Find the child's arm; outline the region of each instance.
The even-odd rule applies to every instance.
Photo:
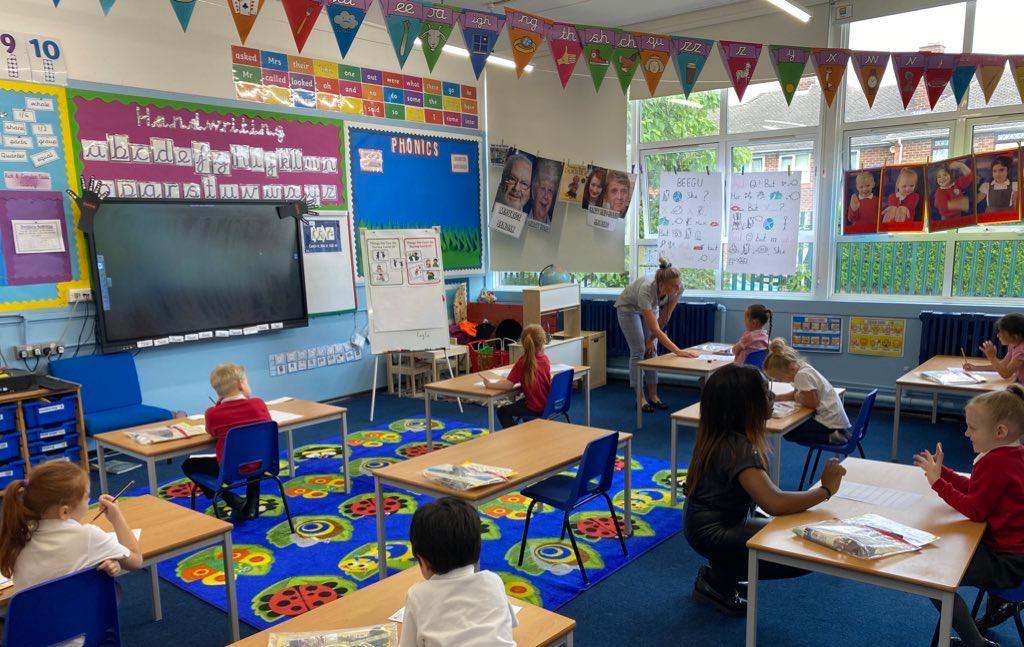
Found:
[[[112,575],[116,575],[119,568],[115,568],[114,564],[129,570],[136,570],[142,567],[143,559],[138,541],[128,525],[121,511],[110,495],[104,494],[99,497],[98,503],[103,509],[114,530],[118,542],[129,551],[128,557],[116,560],[106,560],[100,564],[100,568]]]
[[[997,470],[977,468],[968,481],[966,491],[962,491],[946,478],[948,468],[944,468],[943,463],[944,457],[940,442],[934,455],[926,450],[914,456],[914,463],[923,470],[933,490],[949,505],[972,521],[983,522],[988,519],[996,502],[1002,495],[1006,487],[1006,475]]]
[[[480,374],[486,388],[494,390],[510,390],[515,388],[515,384],[507,379],[498,377],[494,378],[490,378],[485,372]]]
[[[969,491],[971,479],[955,471],[948,467],[943,465],[941,471],[941,479],[946,481],[957,490],[966,494]]]
[[[413,605],[409,595],[407,594],[402,623],[399,647],[417,647],[418,630],[416,618]]]
[[[820,487],[804,491],[782,491],[773,483],[764,469],[749,467],[739,474],[738,479],[741,485],[759,507],[772,516],[791,514],[802,512],[828,499],[838,491],[842,477],[847,472],[837,460],[833,457],[827,461],[822,474]]]
[[[812,390],[798,391],[793,391],[793,400],[797,403],[805,407],[812,409],[816,409],[821,401],[817,390],[813,389]]]
[[[996,346],[990,341],[985,341],[980,348],[983,353],[991,363],[994,370],[1004,379],[1012,377],[1015,375],[1021,364],[1021,359],[1018,357],[1012,357],[1009,352],[1004,358],[999,359],[996,353]]]

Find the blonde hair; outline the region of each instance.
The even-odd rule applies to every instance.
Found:
[[[989,392],[976,396],[968,402],[967,407],[984,407],[990,422],[993,426],[1004,425],[1010,430],[1010,441],[1020,439],[1024,434],[1024,387],[1019,384],[1013,384],[1002,390]]]
[[[76,506],[88,493],[89,481],[87,473],[76,465],[68,462],[47,462],[33,469],[29,479],[14,480],[4,489],[2,524],[0,528],[0,574],[8,578],[12,576],[15,564],[20,553],[30,540],[37,524],[45,512],[55,506]]]
[[[802,365],[804,361],[798,352],[789,346],[786,342],[784,338],[779,337],[771,340],[769,344],[768,353],[765,358],[763,366],[763,370],[768,371],[785,371],[790,370],[793,365]]]
[[[532,385],[537,367],[537,360],[536,356],[543,351],[546,339],[546,335],[542,327],[537,324],[530,324],[524,328],[519,340],[524,350],[522,370],[524,385]]]
[[[673,267],[671,262],[666,257],[659,257],[658,264],[659,269],[655,272],[655,283],[659,285],[668,282],[682,278],[679,270]]]
[[[241,381],[247,377],[244,368],[238,365],[231,363],[221,363],[215,367],[210,376],[210,384],[220,398],[225,397],[240,389]]]

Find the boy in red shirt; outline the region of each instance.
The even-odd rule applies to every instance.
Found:
[[[961,581],[961,586],[1003,588],[1014,588],[1024,581],[1024,448],[1020,445],[1024,429],[1024,387],[1013,385],[1004,390],[986,393],[971,400],[965,410],[967,434],[977,455],[970,477],[965,477],[944,466],[941,443],[937,445],[935,456],[926,450],[914,456],[914,463],[923,469],[933,490],[952,507],[972,521],[987,523],[987,529]],[[963,599],[959,595],[954,598],[953,626],[960,639],[959,644],[990,647],[995,644],[982,636]],[[1013,610],[1014,604],[990,597],[988,613],[978,623],[989,628],[1006,619]]]
[[[968,215],[971,210],[971,198],[969,193],[974,179],[972,171],[966,164],[960,161],[954,161],[937,168],[935,177],[938,188],[933,192],[933,201],[938,212],[941,220],[951,220]],[[960,176],[954,180],[953,170],[960,172]]]
[[[855,181],[856,193],[851,197],[847,217],[847,226],[858,232],[866,228],[877,228],[877,222],[879,210],[879,197],[874,193],[875,185],[875,179],[869,171],[862,171],[856,177]]]
[[[499,390],[512,390],[518,383],[525,398],[499,408],[497,413],[503,428],[513,426],[516,418],[527,415],[539,416],[545,410],[551,383],[551,368],[549,359],[543,352],[546,336],[544,331],[538,324],[530,324],[524,328],[520,341],[523,348],[523,355],[512,368],[506,379],[493,379],[485,375],[481,376],[487,388]]]
[[[191,457],[182,464],[182,471],[190,478],[195,474],[217,476],[220,472],[220,464],[228,431],[242,425],[271,420],[270,412],[263,400],[251,397],[251,390],[243,367],[229,363],[222,363],[213,370],[210,377],[211,384],[218,396],[217,403],[205,411],[205,431],[216,440],[215,458],[207,457]],[[259,503],[260,479],[253,479],[248,482],[245,500],[232,492],[225,493],[222,498],[232,510],[236,519],[255,519]],[[213,499],[214,492],[197,484],[207,498]]]

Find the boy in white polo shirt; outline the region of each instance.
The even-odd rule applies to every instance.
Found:
[[[460,499],[445,497],[419,508],[413,516],[409,532],[412,548],[426,581],[415,584],[407,593],[400,647],[515,647],[512,633],[516,620],[501,580],[494,572],[474,570],[480,554],[482,525],[475,509]]]

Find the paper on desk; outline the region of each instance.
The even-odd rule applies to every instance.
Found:
[[[199,454],[192,454],[188,457],[193,458],[215,458],[217,454],[213,453],[201,453]]]
[[[983,371],[971,371],[971,374],[976,376],[987,382],[992,381],[998,381],[1004,379],[997,372]]]
[[[141,538],[142,530],[141,528],[140,528],[135,528],[131,530],[137,541]]]
[[[732,361],[733,355],[717,354],[702,354],[695,358],[700,361],[717,362]]]
[[[919,494],[888,488],[873,486],[844,480],[835,496],[851,500],[898,509],[906,509],[921,499]]]
[[[388,620],[399,623],[402,623],[404,620],[404,615],[405,607],[402,607],[388,618]],[[517,617],[522,608],[523,607],[511,604],[514,613]]]
[[[573,366],[561,363],[558,363],[551,365],[550,370],[552,375],[563,372],[569,370],[574,370]]]
[[[710,353],[718,353],[726,351],[731,355],[732,345],[723,343],[706,343],[695,346],[694,349]]]
[[[205,418],[205,414],[195,414],[188,416],[187,420],[188,419],[191,420],[204,420]]]
[[[283,403],[292,400],[293,398],[286,396],[264,402],[268,405],[274,405]]]
[[[772,418],[783,418],[793,414],[796,410],[797,406],[794,402],[790,402],[777,402],[773,404]]]
[[[285,423],[299,419],[303,416],[292,413],[275,410],[270,410],[270,414],[273,421],[280,423]]]

